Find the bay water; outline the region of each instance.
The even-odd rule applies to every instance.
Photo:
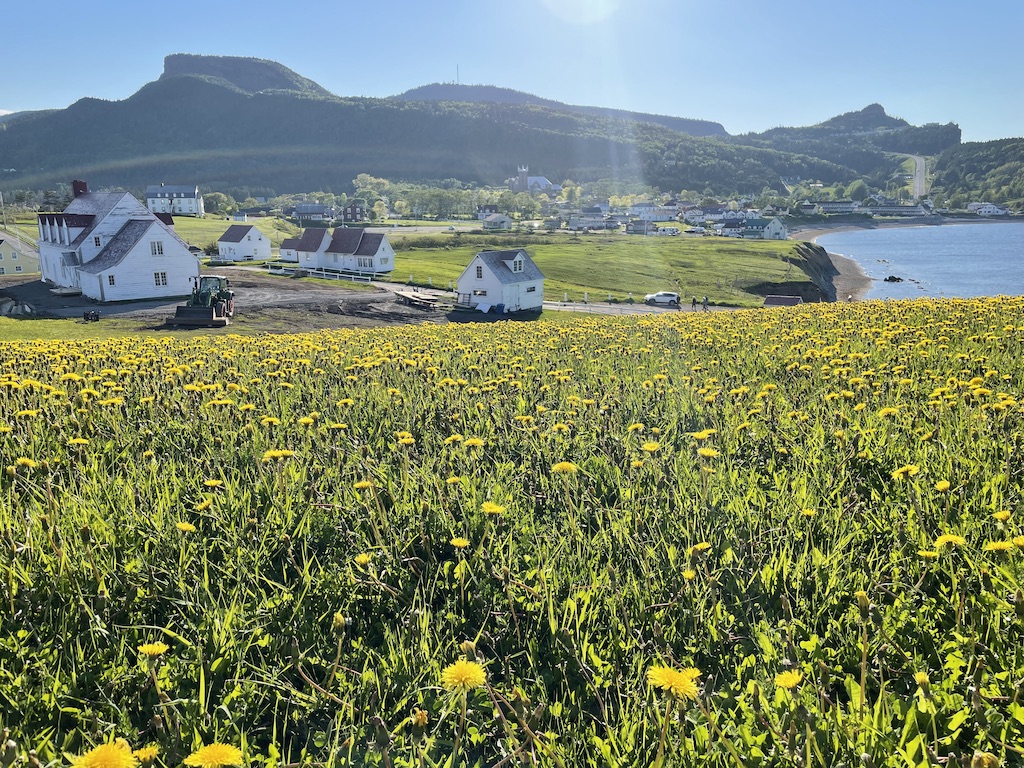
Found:
[[[815,242],[827,250],[854,260],[874,280],[864,299],[940,297],[975,297],[1024,294],[1024,221],[895,227],[830,233],[815,238]],[[903,282],[884,282],[888,275],[902,278]]]

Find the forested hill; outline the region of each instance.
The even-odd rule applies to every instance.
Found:
[[[986,142],[971,142],[952,147],[941,154],[934,165],[935,176],[933,187],[951,199],[951,207],[962,207],[972,200],[985,201],[1001,204],[1024,201],[1024,138],[1011,138]]]
[[[589,106],[570,105],[512,89],[485,85],[466,85],[450,83],[435,83],[407,91],[392,98],[409,101],[438,101],[513,104],[529,104],[546,107],[561,111],[575,112],[600,117],[651,123],[693,136],[709,137],[724,137],[728,135],[721,123],[710,121]]]
[[[0,189],[41,189],[75,178],[87,178],[94,186],[143,186],[159,181],[199,184],[208,190],[250,185],[282,192],[321,190],[345,191],[359,172],[397,180],[421,181],[457,179],[465,183],[499,185],[522,165],[555,181],[611,179],[649,184],[665,190],[699,190],[714,194],[755,194],[780,187],[780,175],[846,183],[862,174],[857,153],[865,150],[847,133],[846,154],[833,152],[838,129],[832,127],[829,142],[801,138],[800,130],[813,137],[820,128],[790,129],[790,138],[771,134],[734,138],[695,137],[645,119],[635,120],[542,104],[357,98],[338,97],[275,62],[233,57],[167,56],[165,73],[122,102],[84,98],[64,110],[20,114],[0,125]]]
[[[859,111],[845,113],[813,126],[803,127],[778,127],[759,133],[752,133],[731,137],[730,141],[738,144],[776,149],[780,151],[807,154],[849,167],[864,176],[889,173],[892,168],[892,158],[886,154],[891,152],[927,155],[935,155],[961,142],[961,130],[955,123],[914,126],[901,119],[889,116],[881,105],[872,104]]]

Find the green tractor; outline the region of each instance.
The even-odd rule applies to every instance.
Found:
[[[186,305],[177,306],[173,324],[182,326],[205,327],[223,327],[229,324],[234,312],[234,293],[227,278],[213,275],[199,275],[191,278],[193,282],[192,294]]]

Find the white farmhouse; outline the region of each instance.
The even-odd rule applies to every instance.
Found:
[[[505,230],[510,229],[513,225],[513,220],[509,217],[503,214],[497,213],[489,215],[482,220],[482,228],[490,230]]]
[[[220,260],[269,260],[271,253],[270,239],[254,226],[246,224],[231,225],[218,240],[218,252]]]
[[[300,238],[287,239],[282,244],[280,251],[280,260],[295,262],[304,268],[319,269],[375,275],[391,272],[394,268],[395,253],[384,234],[368,232],[361,228],[339,228],[334,229],[333,235],[325,228],[307,228]]]
[[[524,249],[499,251],[483,251],[478,253],[457,280],[458,304],[483,309],[502,304],[504,312],[513,312],[527,310],[538,310],[542,309],[544,276]]]
[[[75,291],[100,302],[183,296],[191,292],[191,278],[199,275],[199,263],[184,241],[169,227],[131,195],[123,192],[90,193],[85,182],[73,181],[74,199],[62,213],[38,215],[41,280],[59,288]]]
[[[197,186],[179,185],[168,185],[162,184],[147,186],[146,195],[146,206],[152,213],[162,213],[200,217],[205,215],[204,202]]]
[[[743,223],[742,237],[755,239],[778,240],[784,240],[788,238],[788,228],[777,216],[769,221],[765,219],[748,219]]]

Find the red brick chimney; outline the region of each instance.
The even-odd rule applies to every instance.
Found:
[[[88,194],[89,191],[87,182],[82,180],[73,180],[72,183],[73,197],[76,198],[84,194]]]

